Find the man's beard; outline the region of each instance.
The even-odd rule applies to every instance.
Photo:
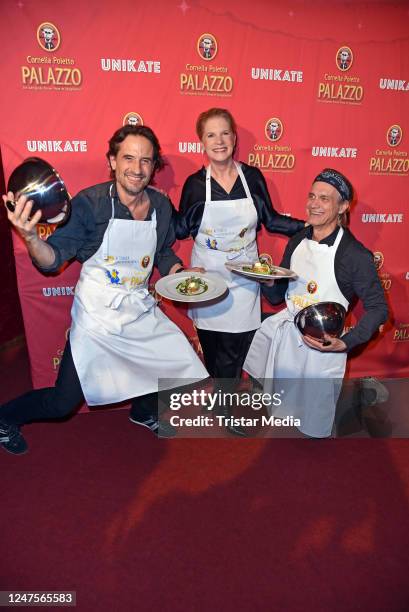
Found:
[[[147,177],[144,175],[131,175],[135,178],[138,178],[142,181],[139,185],[131,186],[127,183],[121,183],[121,185],[124,190],[127,194],[132,196],[136,196],[142,193],[147,185]],[[125,178],[128,178],[128,175],[125,175]]]

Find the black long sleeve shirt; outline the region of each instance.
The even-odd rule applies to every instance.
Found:
[[[334,265],[335,277],[341,292],[349,303],[357,296],[362,302],[365,312],[353,329],[341,337],[349,351],[360,344],[367,342],[377,330],[388,318],[388,309],[384,294],[373,260],[373,255],[365,246],[356,239],[348,229],[344,229],[344,234],[336,251]],[[305,228],[291,239],[287,245],[280,265],[291,270],[291,257],[296,248],[304,238],[312,239],[313,227]],[[288,279],[280,279],[271,287],[261,286],[262,293],[273,304],[279,304],[284,300],[288,285]],[[339,230],[338,226],[332,234],[319,243],[333,246]]]
[[[263,224],[269,232],[280,233],[288,236],[292,236],[304,227],[304,222],[294,218],[279,214],[273,207],[264,176],[259,169],[241,162],[241,167],[249,188],[258,215],[257,232]],[[191,235],[194,239],[197,234],[202,220],[205,203],[205,192],[206,170],[203,166],[199,171],[189,176],[184,184],[181,197],[179,212],[174,211],[174,221],[177,238],[182,239]],[[230,192],[226,192],[220,184],[212,177],[211,182],[211,200],[232,200],[245,198],[246,194],[239,175]]]
[[[112,195],[114,202],[114,212],[115,218],[133,221],[133,218],[128,208],[120,202],[115,186],[112,182],[107,182],[82,190],[73,198],[71,204],[72,208],[70,218],[67,224],[57,228],[55,232],[48,238],[47,242],[53,249],[55,253],[55,263],[50,267],[46,268],[37,266],[43,272],[53,272],[58,270],[65,261],[76,259],[82,263],[91,257],[100,247],[112,213],[110,188],[113,184]],[[150,204],[147,220],[151,219],[152,211],[156,210],[157,229],[157,244],[154,262],[162,276],[167,274],[172,266],[176,263],[182,263],[180,259],[175,255],[171,247],[175,240],[175,232],[171,221],[172,217],[172,206],[169,199],[155,188],[147,187]]]

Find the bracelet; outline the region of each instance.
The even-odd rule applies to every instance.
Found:
[[[183,267],[178,268],[175,272],[176,273],[178,273],[183,271],[186,269]]]

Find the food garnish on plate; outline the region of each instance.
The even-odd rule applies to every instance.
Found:
[[[205,293],[208,289],[208,285],[202,278],[195,276],[190,276],[182,281],[176,285],[176,291],[182,295],[199,295]]]

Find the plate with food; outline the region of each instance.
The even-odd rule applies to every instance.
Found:
[[[198,302],[211,300],[219,297],[227,291],[227,285],[220,275],[206,273],[206,274],[195,272],[187,271],[173,274],[163,277],[155,283],[155,289],[161,296],[174,301],[187,302]]]
[[[272,264],[271,259],[263,258],[260,257],[256,262],[244,262],[238,263],[226,262],[225,264],[226,268],[233,272],[255,280],[272,280],[288,278],[289,279],[293,279],[297,278],[296,273],[291,270],[281,267]]]

